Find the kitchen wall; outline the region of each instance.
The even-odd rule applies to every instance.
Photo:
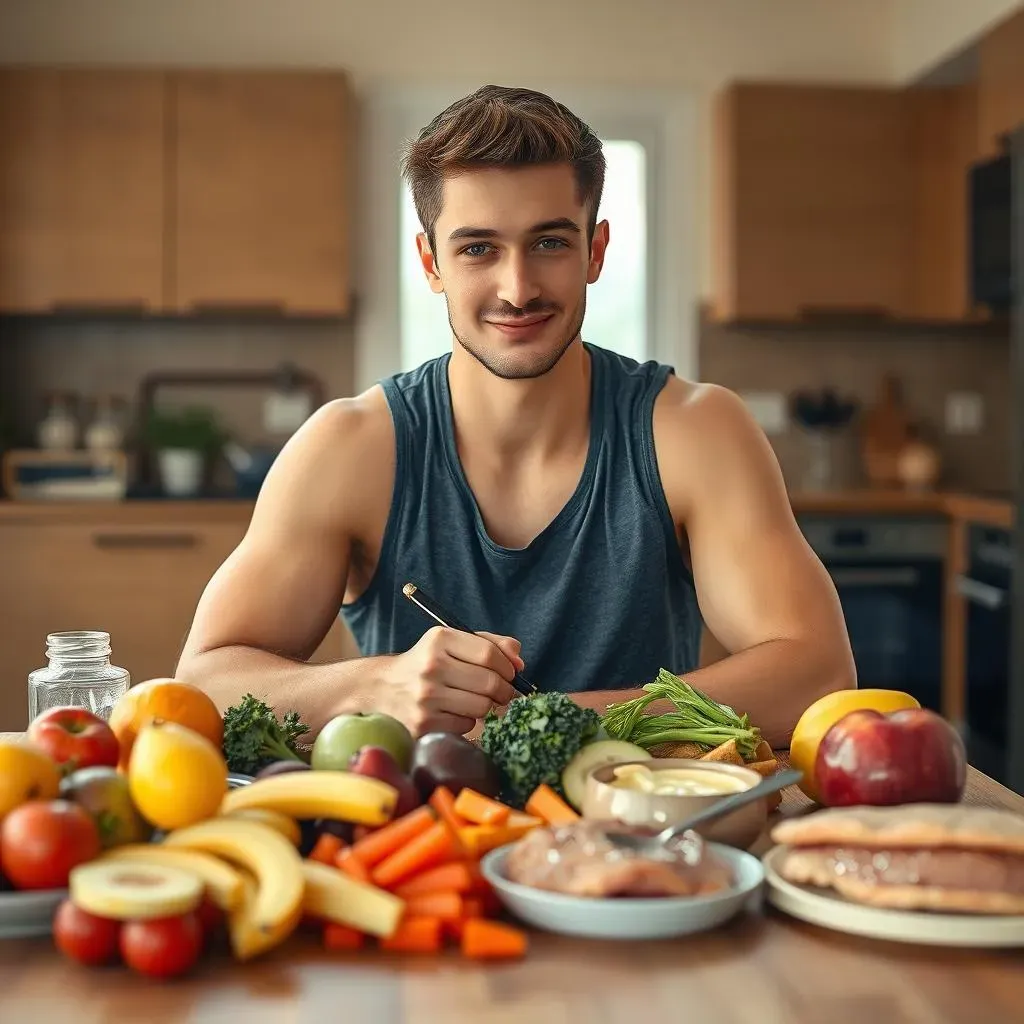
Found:
[[[817,390],[830,385],[842,395],[856,398],[864,411],[879,398],[882,376],[891,372],[904,382],[904,400],[912,416],[923,423],[927,438],[938,445],[944,464],[942,484],[954,489],[997,492],[1011,489],[1011,381],[1008,373],[1009,341],[1005,335],[987,334],[882,331],[744,330],[703,323],[700,334],[701,378],[741,391],[792,393],[801,389]],[[980,395],[984,407],[981,428],[976,434],[946,434],[944,425],[946,395],[956,392],[972,392]],[[791,489],[799,489],[808,451],[799,428],[791,424],[783,433],[769,435]],[[834,443],[836,485],[854,487],[865,483],[859,461],[856,421]]]

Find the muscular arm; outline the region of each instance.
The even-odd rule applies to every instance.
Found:
[[[382,659],[360,659],[325,665],[306,664],[332,626],[345,593],[353,529],[376,485],[368,478],[367,465],[383,466],[381,484],[389,486],[393,472],[385,455],[389,438],[381,436],[381,417],[373,414],[371,397],[334,402],[318,411],[284,447],[265,482],[244,539],[214,575],[201,598],[175,674],[209,692],[222,711],[250,691],[281,711],[295,709],[309,726],[313,737],[334,714],[370,708]],[[367,459],[364,452],[380,448],[381,458]]]
[[[700,667],[686,678],[715,699],[746,712],[774,746],[785,746],[803,709],[826,692],[856,686],[853,658],[839,600],[830,576],[803,537],[794,518],[780,469],[769,443],[738,397],[724,389],[705,385],[695,389],[675,381],[657,403],[654,432],[668,502],[687,537],[699,604],[708,633]]]

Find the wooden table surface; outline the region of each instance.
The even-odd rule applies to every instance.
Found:
[[[955,950],[857,938],[798,922],[765,905],[760,913],[749,912],[712,932],[674,941],[618,942],[571,939],[535,932],[527,959],[519,963],[480,965],[461,960],[457,952],[421,958],[367,951],[333,954],[320,949],[316,935],[295,935],[273,953],[241,966],[225,955],[206,956],[193,975],[168,983],[153,982],[119,967],[97,970],[78,967],[56,954],[49,939],[0,941],[0,1018],[6,1021],[136,1022],[191,1024],[240,1021],[249,1024],[334,1020],[359,1024],[615,1024],[688,1021],[721,1024],[952,1024],[1019,1020],[1024,1000],[1024,951]],[[1024,799],[971,769],[964,802],[1024,811]],[[788,790],[778,814],[800,814],[812,806],[797,790]],[[765,835],[753,849],[760,854],[771,845]]]

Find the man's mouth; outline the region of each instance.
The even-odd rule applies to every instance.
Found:
[[[503,320],[489,319],[485,321],[504,333],[514,336],[527,333],[545,323],[553,317],[554,313],[545,313],[516,318],[512,320]]]

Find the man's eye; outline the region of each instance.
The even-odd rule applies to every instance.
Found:
[[[538,243],[538,246],[548,251],[552,251],[557,249],[566,247],[567,243],[563,239],[555,237],[541,239]]]
[[[463,250],[464,253],[469,256],[478,257],[485,255],[489,248],[488,244],[482,243],[474,243]]]

